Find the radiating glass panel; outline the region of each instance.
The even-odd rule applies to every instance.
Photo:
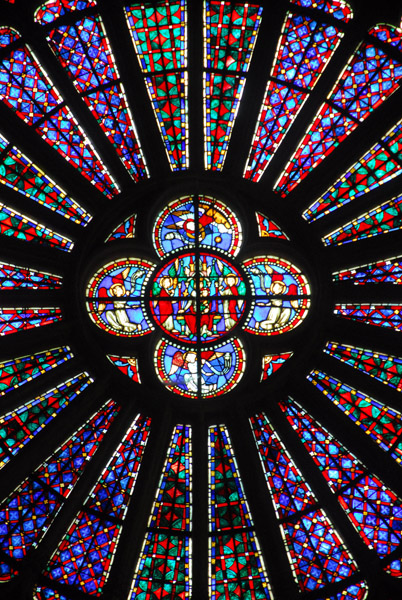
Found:
[[[58,322],[62,320],[62,313],[60,308],[0,308],[0,336],[7,335],[34,328],[49,325]]]
[[[127,22],[141,70],[146,75],[144,79],[171,167],[172,171],[187,169],[189,165],[188,134],[187,75],[187,17],[186,0],[157,0],[146,4],[136,3],[130,4],[125,7]]]
[[[385,557],[400,546],[402,535],[402,502],[391,489],[386,486],[375,474],[370,474],[366,467],[322,426],[309,415],[292,399],[279,403],[287,418],[311,457],[321,472],[329,487],[336,496],[345,513],[368,548],[374,551],[380,559]]]
[[[334,314],[349,319],[371,325],[387,328],[391,328],[397,331],[402,331],[402,304],[394,305],[388,303],[374,304],[350,304],[335,304]]]
[[[62,283],[62,277],[33,269],[2,262],[0,264],[0,289],[4,290],[20,288],[37,289],[57,289],[61,287]]]
[[[51,49],[73,82],[75,87],[90,110],[135,182],[148,176],[147,170],[125,94],[101,17],[96,15],[83,17],[72,25],[60,25],[48,33],[47,38]],[[36,21],[43,25],[49,21],[47,11],[36,12]],[[55,0],[50,0],[51,8],[55,9]],[[63,13],[61,9],[62,1],[58,13]]]
[[[36,165],[15,146],[8,142],[0,133],[0,182],[28,198],[56,212],[66,218],[71,220],[76,223],[84,226],[90,221],[92,217],[43,171]]]
[[[174,429],[160,483],[152,509],[144,542],[129,595],[129,600],[136,598],[176,598],[187,600],[191,598],[192,585],[191,560],[192,502],[192,462],[191,427],[184,425],[177,425]]]
[[[345,414],[379,445],[382,450],[389,452],[390,456],[399,463],[402,461],[402,442],[399,438],[402,433],[402,415],[397,411],[366,395],[362,392],[319,370],[313,370],[306,378],[314,385]]]
[[[259,181],[269,163],[322,73],[329,63],[343,35],[342,25],[350,20],[352,13],[347,3],[334,1],[317,3],[314,8],[324,11],[320,19],[299,12],[297,5],[306,6],[305,2],[295,2],[287,14],[278,43],[275,57],[266,89],[244,173],[244,177],[255,182]],[[334,21],[326,22],[326,12],[330,13],[340,22],[338,27]]]
[[[217,0],[205,0],[204,7],[204,82],[204,160],[206,169],[222,170],[228,148],[230,138],[239,107],[246,79],[238,74],[247,72],[257,37],[262,15],[262,7],[258,5],[234,3]]]
[[[242,599],[248,596],[268,600],[272,598],[264,564],[254,526],[227,430],[224,425],[209,427],[209,561],[209,588],[211,600],[217,600],[221,598]]]
[[[328,342],[324,350],[329,355],[351,366],[400,391],[402,391],[402,358],[377,352],[367,349],[341,344],[334,342]]]
[[[38,353],[9,360],[0,363],[0,395],[3,395],[9,391],[18,387],[36,378],[42,374],[54,368],[73,357],[69,348],[65,346]]]
[[[64,408],[86,388],[94,381],[88,373],[84,372],[60,384],[56,387],[29,401],[17,408],[3,415],[0,419],[0,469],[42,430]]]
[[[251,424],[268,488],[270,492],[293,573],[301,592],[310,591],[321,588],[331,583],[345,579],[357,572],[356,564],[324,510],[319,506],[316,498],[304,477],[293,461],[269,422],[265,414],[261,413],[250,419]]]
[[[339,245],[357,241],[367,238],[400,230],[401,226],[402,204],[402,195],[386,202],[355,219],[322,238],[323,243],[327,246],[334,245]]]
[[[89,495],[56,549],[42,574],[47,578],[62,584],[66,584],[89,594],[100,595],[107,581],[111,569],[130,500],[133,492],[145,447],[148,439],[151,419],[141,415],[137,415]],[[38,586],[35,593],[47,595],[42,586]]]
[[[369,40],[361,43],[343,71],[329,96],[308,128],[306,133],[275,185],[275,190],[284,197],[293,189],[318,165],[355,129],[398,88],[402,73],[402,60],[397,60],[386,52],[378,43],[379,39],[383,42],[376,27],[369,31]],[[390,25],[383,25],[383,31],[401,40],[402,31]]]
[[[53,247],[68,252],[72,251],[74,244],[70,239],[55,232],[43,225],[10,208],[5,205],[0,203],[0,234],[9,237],[13,237],[17,239],[40,244],[44,246]]]
[[[398,284],[402,283],[402,257],[397,257],[391,258],[384,260],[379,260],[373,263],[354,267],[350,269],[346,269],[333,273],[333,280],[336,282],[351,281],[356,285],[363,285],[373,283],[389,283]]]
[[[0,78],[2,82],[0,89],[0,99],[8,106],[28,125],[34,128],[37,133],[99,190],[110,198],[118,192],[118,188],[100,159],[94,147],[64,102],[57,89],[47,75],[28,46],[24,44],[17,31],[3,26],[0,30],[0,48],[3,48],[4,57],[0,64]],[[10,46],[12,41],[20,41],[19,47],[14,45]],[[4,52],[10,45],[9,54]]]
[[[30,475],[0,505],[0,546],[3,555],[0,559],[1,563],[8,563],[7,557],[19,562],[37,547],[66,501],[98,448],[119,409],[115,403],[110,400],[52,454]]]

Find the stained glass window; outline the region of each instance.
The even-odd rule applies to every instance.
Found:
[[[47,600],[131,599],[221,600],[399,600],[402,596],[402,453],[401,246],[401,109],[402,43],[396,3],[334,0],[239,1],[95,0],[0,1],[0,399],[0,598]]]

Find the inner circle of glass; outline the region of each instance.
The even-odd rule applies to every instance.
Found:
[[[150,305],[153,316],[157,324],[167,333],[177,339],[189,342],[209,342],[217,339],[229,332],[238,324],[245,311],[246,284],[240,272],[228,260],[213,254],[202,252],[198,254],[192,253],[182,253],[171,260],[153,277]]]

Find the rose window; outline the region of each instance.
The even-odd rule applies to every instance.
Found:
[[[87,309],[90,317],[97,326],[113,335],[133,338],[146,335],[158,327],[166,335],[158,343],[155,350],[155,369],[160,382],[171,391],[187,397],[210,397],[223,394],[234,388],[240,380],[246,367],[246,351],[237,333],[242,330],[255,335],[272,336],[286,333],[299,325],[307,316],[310,304],[310,289],[306,276],[295,266],[285,259],[270,255],[251,258],[240,263],[236,258],[243,246],[241,225],[235,214],[222,202],[206,196],[189,197],[171,202],[161,213],[153,226],[152,241],[162,266],[137,258],[118,259],[105,265],[90,280],[87,292]]]

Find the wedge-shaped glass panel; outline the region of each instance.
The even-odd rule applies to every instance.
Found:
[[[0,99],[16,113],[25,123],[31,127],[66,160],[72,164],[77,170],[99,190],[110,198],[119,191],[106,168],[102,163],[92,144],[64,102],[57,89],[49,78],[28,46],[23,41],[18,32],[11,28],[1,27],[0,32],[0,47],[5,56],[0,63],[0,76],[2,83],[0,90]],[[9,48],[9,53],[4,52]]]
[[[387,53],[383,45],[383,37],[377,28],[372,28],[369,32],[369,40],[362,42],[352,56],[327,99],[312,122],[294,154],[276,183],[275,190],[284,197],[293,189],[317,166],[353,131],[398,88],[402,75],[402,58],[396,59]],[[384,25],[381,30],[391,38],[402,39],[402,31],[389,25]],[[390,39],[384,41],[390,44]]]
[[[386,303],[379,304],[335,304],[334,314],[345,318],[364,323],[364,324],[378,326],[386,328],[392,328],[398,331],[402,331],[402,304],[396,304],[394,305]]]
[[[384,260],[380,260],[376,262],[354,267],[355,268],[347,269],[333,273],[333,280],[336,282],[351,281],[356,285],[364,285],[370,283],[389,283],[398,284],[402,283],[402,257],[396,257]]]
[[[60,308],[31,308],[0,308],[0,336],[8,335],[37,327],[40,327],[52,324],[62,320],[62,313]]]
[[[0,289],[4,290],[17,288],[38,289],[57,289],[61,287],[62,283],[62,277],[33,269],[2,262],[0,265]]]

